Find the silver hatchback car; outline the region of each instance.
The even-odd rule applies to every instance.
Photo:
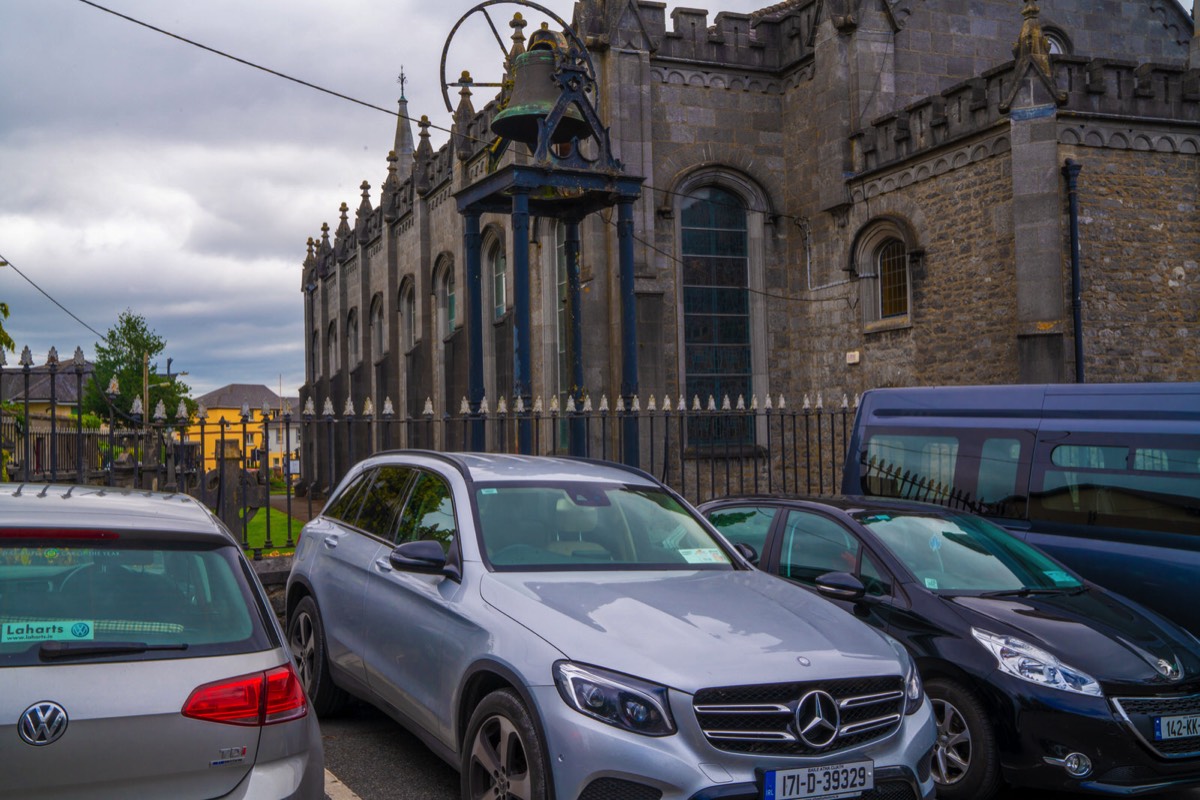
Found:
[[[581,800],[876,798],[929,798],[933,792],[929,763],[936,733],[914,664],[900,645],[814,594],[756,570],[681,499],[643,471],[576,459],[408,451],[380,454],[353,467],[300,538],[288,585],[288,635],[310,698],[318,713],[334,713],[351,694],[385,710],[460,772],[462,797]]]
[[[66,486],[0,484],[0,798],[143,798],[257,800],[323,797],[323,753],[319,732],[274,613],[232,535],[205,507],[187,496]]]

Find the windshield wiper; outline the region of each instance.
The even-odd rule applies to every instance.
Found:
[[[1019,597],[1065,595],[1075,595],[1087,589],[1082,586],[1077,588],[1041,588],[1023,587],[1019,589],[991,591],[979,593],[979,597],[989,598],[1014,596]]]
[[[41,644],[38,653],[41,660],[54,660],[95,656],[131,654],[153,651],[170,651],[187,650],[188,643],[165,644],[150,644],[143,642],[108,642],[104,643],[51,641]]]

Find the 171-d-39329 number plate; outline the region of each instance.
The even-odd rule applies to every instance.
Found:
[[[809,800],[813,798],[827,799],[856,797],[874,788],[873,761],[866,760],[785,770],[764,771],[762,800]]]

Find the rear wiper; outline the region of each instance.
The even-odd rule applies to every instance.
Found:
[[[53,660],[94,656],[118,655],[157,651],[172,651],[187,650],[188,643],[166,644],[150,644],[143,642],[111,642],[103,643],[50,641],[42,644],[39,649],[39,657],[43,660]]]

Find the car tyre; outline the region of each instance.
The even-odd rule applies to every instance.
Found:
[[[999,761],[995,735],[982,704],[974,694],[956,682],[943,679],[932,679],[924,686],[932,705],[937,731],[937,737],[932,762],[932,770],[939,800],[988,800],[1000,789]]]
[[[320,717],[334,716],[344,709],[348,699],[347,693],[335,685],[330,674],[326,642],[322,622],[315,602],[310,595],[300,600],[288,619],[287,638],[295,659],[297,672],[314,712]]]
[[[461,795],[464,799],[479,800],[486,798],[511,798],[515,800],[547,800],[547,783],[544,751],[530,714],[517,694],[512,689],[500,689],[486,696],[472,714],[467,729],[461,767]]]

